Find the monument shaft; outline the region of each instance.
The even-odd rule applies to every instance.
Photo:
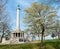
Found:
[[[17,7],[17,16],[16,25],[16,29],[18,33],[20,30],[20,9],[21,8]]]

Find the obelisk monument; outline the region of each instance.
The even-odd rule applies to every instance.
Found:
[[[17,15],[16,26],[16,31],[19,32],[20,32],[20,6],[18,4],[17,11]]]
[[[24,39],[24,32],[20,30],[20,6],[18,4],[16,11],[17,16],[16,17],[16,30],[11,33],[11,37],[13,41],[10,42],[12,43],[19,43],[21,38],[23,41]]]

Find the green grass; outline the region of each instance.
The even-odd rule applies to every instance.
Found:
[[[31,43],[25,44],[21,44],[9,45],[0,45],[0,49],[56,49],[60,49],[60,40],[46,40],[48,41],[44,41],[44,46],[41,48],[40,47],[40,43]]]

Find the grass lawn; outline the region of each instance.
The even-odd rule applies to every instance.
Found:
[[[21,44],[9,45],[0,45],[0,49],[56,49],[60,49],[60,40],[46,40],[48,41],[44,41],[44,46],[41,48],[40,47],[40,43],[33,43]]]

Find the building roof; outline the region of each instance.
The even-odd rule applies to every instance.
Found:
[[[11,32],[14,33],[24,33],[24,31],[18,31],[20,32],[14,31]]]

